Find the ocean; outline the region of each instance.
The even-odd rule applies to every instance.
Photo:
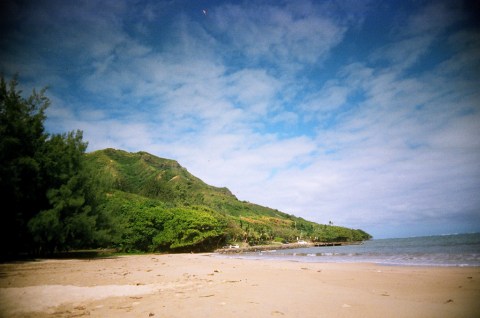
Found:
[[[461,234],[389,239],[374,239],[359,245],[332,246],[322,247],[313,247],[271,251],[238,254],[227,257],[256,259],[283,260],[306,262],[362,263],[374,263],[384,265],[423,266],[456,266],[460,267],[475,266],[480,266],[480,232],[470,234]]]

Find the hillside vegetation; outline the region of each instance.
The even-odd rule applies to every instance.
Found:
[[[239,200],[227,189],[210,186],[191,174],[175,161],[154,156],[145,152],[130,153],[120,150],[106,149],[86,154],[86,161],[105,191],[105,195],[102,214],[110,215],[115,219],[119,229],[116,243],[118,248],[125,250],[148,250],[152,251],[173,250],[210,250],[227,243],[263,244],[275,241],[280,242],[292,242],[298,239],[306,239],[314,241],[358,241],[371,238],[366,232],[330,225],[321,225],[269,208]]]

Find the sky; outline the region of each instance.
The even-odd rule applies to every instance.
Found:
[[[480,231],[480,24],[474,19],[480,15],[480,4],[476,1],[357,1],[353,0],[237,1],[126,1],[19,1],[3,0],[1,4],[0,72],[7,80],[17,73],[24,94],[46,87],[51,104],[47,111],[46,130],[52,134],[82,129],[88,152],[111,147],[132,152],[145,151],[157,156],[176,160],[191,173],[211,185],[229,188],[239,199],[260,204],[316,222],[363,229],[377,238],[403,237]]]

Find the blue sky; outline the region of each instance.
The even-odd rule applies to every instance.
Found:
[[[17,72],[24,92],[47,86],[52,104],[48,110],[47,129],[53,133],[81,129],[90,151],[110,147],[132,151],[146,151],[158,156],[174,159],[208,184],[228,187],[239,199],[261,204],[314,221],[364,229],[378,238],[480,231],[480,25],[474,18],[480,7],[471,1],[64,1],[2,1],[1,25],[4,35],[0,40],[0,71],[7,79]]]

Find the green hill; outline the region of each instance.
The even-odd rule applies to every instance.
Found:
[[[290,242],[300,238],[316,241],[355,241],[369,239],[370,235],[360,230],[354,230],[336,226],[318,224],[266,207],[238,200],[228,189],[211,186],[191,174],[176,161],[157,157],[145,152],[130,153],[121,150],[105,149],[86,154],[87,165],[102,190],[103,201],[99,208],[112,219],[114,225],[108,237],[115,237],[114,243],[121,250],[179,251],[192,250],[211,250],[227,243],[262,244],[274,241],[283,242]]]

